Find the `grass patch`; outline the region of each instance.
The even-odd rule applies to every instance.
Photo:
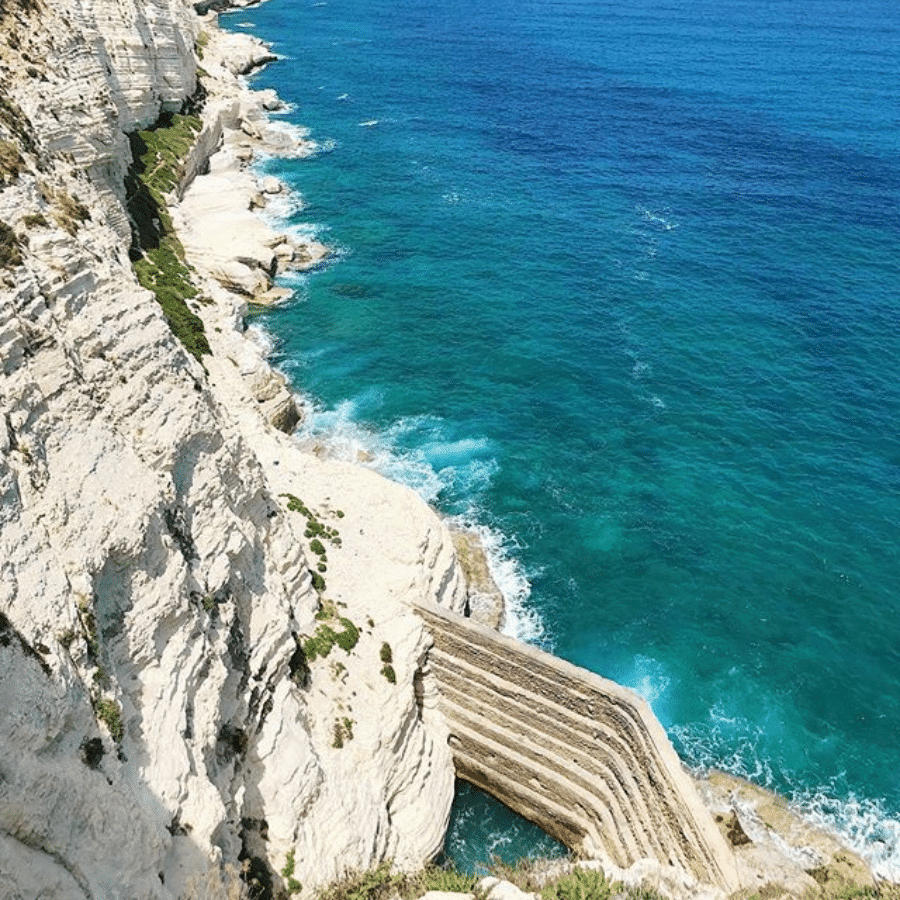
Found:
[[[105,724],[113,740],[119,746],[124,736],[124,727],[121,716],[121,709],[116,701],[108,699],[101,699],[95,702],[94,708],[97,719]]]
[[[0,221],[0,268],[8,269],[16,267],[22,264],[21,245],[21,241],[10,226],[4,222]]]
[[[398,897],[402,900],[413,900],[432,890],[466,893],[475,891],[476,877],[464,874],[451,867],[446,868],[435,865],[429,865],[419,872],[409,875],[395,872],[391,862],[384,862],[364,872],[351,872],[318,892],[316,900],[390,900]]]
[[[36,153],[37,149],[32,130],[32,123],[21,108],[7,96],[0,95],[0,122],[7,128],[9,133],[16,139],[21,147],[28,153]],[[8,40],[14,36],[10,33]]]
[[[302,890],[302,884],[294,877],[295,867],[295,852],[293,849],[288,852],[285,864],[281,871],[285,884],[285,889],[289,895],[299,894]]]
[[[350,872],[341,879],[322,889],[318,894],[318,900],[388,900],[396,894],[403,877],[392,871],[392,863],[384,862],[372,869],[362,872]]]
[[[328,624],[320,624],[313,635],[301,643],[307,661],[311,662],[318,658],[324,659],[328,656],[335,644],[349,654],[355,647],[359,639],[359,631],[351,620],[342,617],[337,620],[341,627],[339,632]]]
[[[206,49],[209,43],[210,36],[208,32],[203,31],[198,34],[195,44],[195,54],[198,60],[202,60]]]
[[[413,888],[415,894],[420,895],[428,891],[435,891],[461,893],[470,893],[475,891],[476,876],[459,872],[453,867],[443,867],[435,865],[430,865],[409,880],[413,883],[404,892],[404,897],[410,896],[409,889]]]
[[[191,280],[189,271],[183,260],[181,245],[174,237],[165,237],[158,247],[148,251],[145,256],[134,263],[134,268],[141,285],[154,293],[172,331],[190,353],[199,361],[203,355],[211,353],[202,320],[189,308],[186,301],[197,297],[198,293]]]
[[[603,872],[599,870],[576,868],[569,873],[543,888],[540,893],[543,900],[609,900],[613,890],[613,886],[607,879]],[[650,900],[649,893],[646,899]]]
[[[0,140],[0,188],[11,184],[26,167],[25,162],[20,153],[17,147],[13,142],[5,140]]]
[[[164,114],[153,128],[130,134],[135,173],[158,201],[162,201],[165,194],[175,190],[184,174],[184,160],[193,146],[202,126],[199,116],[194,115]]]
[[[127,204],[134,231],[132,254],[136,275],[142,286],[153,292],[173,333],[198,361],[211,351],[202,321],[189,307],[186,301],[200,299],[184,257],[184,249],[177,237],[166,204],[166,195],[175,190],[184,174],[183,161],[192,147],[201,128],[199,116],[166,115],[154,128],[130,134],[133,164],[126,180]]]
[[[64,192],[60,192],[54,197],[58,210],[54,216],[58,224],[72,236],[77,233],[79,226],[91,218],[88,208],[77,200]]]
[[[341,749],[348,742],[353,739],[353,733],[352,729],[353,723],[352,719],[346,717],[335,721],[333,728],[333,738],[332,747],[336,749]]]

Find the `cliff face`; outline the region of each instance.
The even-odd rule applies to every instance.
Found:
[[[266,421],[262,399],[276,379],[239,332],[241,299],[209,284],[213,306],[205,310],[213,353],[204,368],[176,342],[154,297],[137,284],[128,256],[131,232],[123,188],[131,157],[127,134],[178,108],[195,92],[197,17],[181,0],[31,0],[14,8],[3,0],[0,48],[0,578],[0,897],[167,898],[181,896],[186,880],[217,862],[244,859],[265,879],[265,862],[277,888],[289,852],[304,888],[385,857],[413,867],[439,848],[452,794],[453,768],[424,661],[428,640],[406,604],[423,598],[461,609],[465,593],[447,530],[413,494],[363,470],[306,456]],[[240,124],[240,102],[212,103],[203,132],[211,147],[224,124]]]

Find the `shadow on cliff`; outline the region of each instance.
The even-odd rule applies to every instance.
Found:
[[[147,751],[147,724],[127,686],[140,655],[158,659],[168,642],[158,633],[155,647],[132,647],[125,623],[135,604],[129,579],[122,574],[135,566],[126,552],[111,555],[93,578],[94,599],[88,608],[82,603],[80,618],[88,647],[86,658],[91,683],[86,685],[69,656],[74,636],[53,649],[38,641],[30,642],[0,610],[0,829],[0,872],[0,895],[4,895],[6,871],[23,873],[24,881],[11,882],[19,896],[29,896],[31,889],[67,885],[65,896],[100,897],[99,887],[111,878],[136,896],[191,898],[190,879],[204,876],[212,865],[208,851],[192,836],[192,824],[181,817],[178,802],[167,806],[140,774],[151,766],[166,765],[165,751],[152,758]],[[242,862],[252,900],[266,900],[273,896],[273,876],[264,858],[267,826],[265,820],[233,819],[241,813],[228,804],[244,781],[251,795],[257,793],[242,762],[252,741],[251,724],[264,718],[264,689],[241,705],[240,723],[234,726],[235,713],[220,708],[211,742],[203,742],[202,756],[190,768],[202,767],[226,804],[225,814],[210,838],[226,860]],[[234,689],[238,698],[245,698],[249,671],[243,619],[235,603],[231,622],[217,604],[234,598],[221,598],[205,613],[220,636],[227,662],[240,678]],[[141,551],[158,564],[143,567],[148,577],[161,576],[167,549],[149,543]],[[193,708],[184,711],[184,739],[193,738]],[[204,677],[203,660],[194,675],[201,683]],[[203,609],[201,599],[180,610]],[[195,640],[194,648],[204,660],[208,655]]]

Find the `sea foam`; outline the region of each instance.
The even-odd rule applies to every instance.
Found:
[[[504,633],[528,643],[544,645],[547,638],[543,620],[528,604],[532,584],[516,555],[518,547],[513,539],[484,523],[477,499],[488,487],[498,464],[490,453],[490,441],[484,438],[448,438],[446,423],[437,416],[423,415],[403,418],[382,429],[370,427],[359,420],[360,410],[378,403],[378,390],[373,388],[355,398],[346,400],[327,410],[311,398],[306,398],[309,412],[295,435],[300,444],[320,454],[365,465],[385,476],[412,489],[430,504],[437,504],[443,496],[462,498],[467,511],[449,516],[451,526],[477,533],[484,548],[491,576],[504,597],[505,611]]]

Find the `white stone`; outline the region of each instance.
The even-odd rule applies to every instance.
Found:
[[[262,179],[261,186],[262,191],[266,194],[277,194],[281,192],[283,187],[280,181],[272,175]]]
[[[510,882],[496,877],[487,877],[482,879],[477,883],[476,888],[479,894],[489,900],[537,900],[538,894],[524,891]]]
[[[475,894],[464,892],[458,892],[438,891],[435,890],[426,892],[418,900],[474,900]]]

